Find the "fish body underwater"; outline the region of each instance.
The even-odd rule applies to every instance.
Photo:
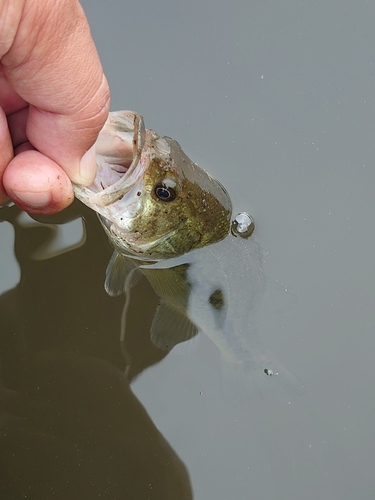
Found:
[[[138,281],[140,272],[146,277],[161,300],[151,327],[151,340],[157,347],[169,351],[178,344],[194,337],[201,331],[221,350],[223,382],[231,391],[237,387],[240,397],[253,391],[262,397],[268,393],[300,392],[301,386],[291,373],[268,352],[263,349],[253,326],[253,316],[262,298],[266,282],[263,267],[263,251],[252,235],[253,226],[244,224],[243,217],[232,220],[232,206],[230,198],[223,186],[207,172],[189,159],[175,140],[159,136],[154,131],[145,129],[142,117],[133,111],[112,112],[96,143],[97,163],[97,175],[92,185],[87,187],[75,186],[75,195],[96,212],[115,250],[107,269],[105,288],[110,295],[129,294],[131,289]]]

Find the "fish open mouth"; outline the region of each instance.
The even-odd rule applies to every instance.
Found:
[[[142,116],[132,111],[118,111],[110,114],[95,144],[97,163],[97,173],[93,182],[89,187],[74,185],[75,195],[85,204],[101,213],[100,208],[111,205],[121,199],[138,181],[144,173],[147,167],[147,159],[142,157],[142,152],[146,142],[146,132]]]

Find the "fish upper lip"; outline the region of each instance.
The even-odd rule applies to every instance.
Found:
[[[120,199],[133,187],[143,174],[147,167],[147,157],[142,158],[142,153],[146,143],[146,132],[142,116],[137,113],[128,111],[114,117],[110,115],[99,136],[95,145],[98,161],[96,177],[91,185],[86,187],[74,185],[75,195],[86,204],[99,208],[111,205]],[[119,180],[105,187],[101,179],[104,175],[104,169],[115,171],[117,166],[121,169],[125,169]],[[130,166],[125,165],[130,162],[129,151],[133,151]],[[102,209],[98,211],[104,215]]]

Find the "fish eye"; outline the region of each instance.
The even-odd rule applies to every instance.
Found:
[[[176,196],[176,194],[173,188],[168,186],[163,183],[159,183],[155,188],[155,193],[156,197],[162,201],[164,201],[169,202],[174,200]]]

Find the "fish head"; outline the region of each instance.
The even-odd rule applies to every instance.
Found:
[[[91,187],[75,186],[75,195],[98,213],[103,226],[116,249],[124,255],[141,260],[150,260],[170,258],[221,240],[227,236],[230,231],[231,203],[229,196],[223,186],[203,169],[189,159],[177,142],[170,138],[159,136],[152,130],[145,130],[141,116],[133,112],[116,112],[111,114],[96,143],[97,153],[97,175]]]

